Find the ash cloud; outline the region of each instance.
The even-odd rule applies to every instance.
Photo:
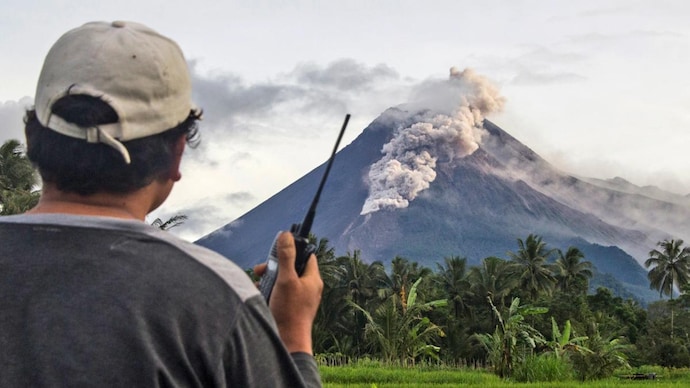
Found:
[[[395,132],[392,139],[382,147],[383,157],[372,165],[368,174],[369,184],[369,195],[365,202],[361,211],[362,216],[382,209],[404,208],[435,180],[437,163],[450,163],[460,158],[470,155],[479,148],[484,131],[482,127],[484,116],[501,110],[505,101],[496,88],[484,77],[469,69],[461,71],[451,67],[449,80],[442,82],[432,82],[419,89],[416,101],[409,107],[432,108],[437,112],[451,110],[450,114],[443,113],[427,114],[427,118]],[[454,108],[448,105],[453,102]]]

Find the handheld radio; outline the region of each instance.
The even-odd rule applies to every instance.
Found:
[[[325,171],[309,209],[301,224],[292,224],[290,231],[294,237],[296,248],[296,255],[295,268],[298,275],[301,276],[308,260],[312,254],[316,251],[316,247],[309,243],[309,235],[314,220],[316,207],[319,201],[320,196],[336,154],[339,144],[347,126],[351,114],[347,114],[326,167]],[[268,303],[278,274],[279,268],[277,254],[277,244],[278,234],[275,238],[270,249],[267,260],[267,269],[260,282],[259,288],[267,303]]]

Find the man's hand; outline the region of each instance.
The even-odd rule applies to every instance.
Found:
[[[323,282],[319,274],[317,259],[313,254],[307,261],[303,274],[300,278],[295,270],[296,250],[293,235],[288,232],[282,232],[278,238],[277,245],[277,253],[279,264],[278,275],[270,299],[269,307],[277,324],[280,336],[287,349],[290,353],[297,352],[305,352],[313,355],[312,344],[312,326],[320,303],[323,286]],[[260,276],[264,274],[266,267],[264,263],[254,267],[254,273]]]

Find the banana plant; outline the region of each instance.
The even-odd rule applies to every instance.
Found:
[[[531,315],[544,314],[549,310],[544,307],[534,307],[520,304],[520,298],[514,298],[508,310],[505,315],[500,312],[493,303],[491,297],[486,297],[499,322],[493,334],[477,334],[476,338],[484,345],[496,374],[503,378],[510,377],[515,366],[519,362],[538,345],[544,344],[546,342],[542,334],[528,323],[525,318]]]
[[[417,289],[423,278],[419,278],[411,287],[404,303],[396,297],[390,298],[371,314],[363,308],[351,301],[350,302],[354,307],[363,313],[367,320],[365,331],[368,339],[386,361],[398,361],[402,363],[414,362],[419,358],[425,356],[436,358],[440,349],[434,342],[445,334],[441,327],[432,322],[425,314],[434,308],[447,305],[447,300],[443,299],[420,303],[417,299]]]
[[[592,353],[590,349],[587,348],[582,344],[589,338],[586,336],[575,337],[571,338],[572,330],[570,320],[566,321],[561,332],[554,318],[551,316],[552,328],[552,340],[547,343],[552,352],[555,354],[556,358],[561,358],[568,352],[575,352],[579,353],[584,352]]]

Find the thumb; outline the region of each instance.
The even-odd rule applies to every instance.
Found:
[[[277,253],[280,271],[278,273],[278,277],[282,277],[289,276],[287,277],[297,276],[295,268],[296,252],[296,248],[293,235],[289,232],[283,232],[278,236],[277,247]]]

